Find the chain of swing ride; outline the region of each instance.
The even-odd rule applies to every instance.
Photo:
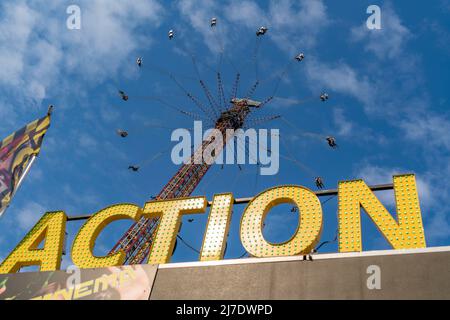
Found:
[[[187,90],[175,76],[159,67],[152,67],[157,71],[168,76],[190,101],[197,107],[201,114],[183,110],[172,104],[158,97],[142,97],[141,99],[156,101],[186,116],[199,120],[208,120],[224,134],[226,129],[235,129],[231,120],[217,121],[221,116],[233,108],[232,102],[237,96],[241,74],[232,62],[228,60],[224,53],[224,47],[223,40],[217,30],[217,18],[212,18],[211,27],[220,47],[219,62],[219,68],[216,72],[217,90],[217,96],[214,97],[207,85],[201,78],[196,58],[186,47],[182,48],[182,52],[189,54],[200,85],[208,102],[208,106],[202,103],[197,97]],[[141,218],[138,222],[134,223],[112,249],[110,253],[122,250],[126,253],[125,264],[139,264],[143,262],[150,252],[159,219],[155,218],[151,219]],[[193,160],[194,152],[190,164],[184,164],[163,188],[159,194],[151,199],[159,200],[190,196],[211,166],[205,163],[195,164]],[[252,98],[257,88],[261,83],[258,73],[258,53],[262,38],[268,30],[266,27],[260,27],[256,33],[256,43],[252,58],[255,68],[256,80],[244,96],[244,101]],[[236,76],[231,90],[230,99],[226,100],[225,91],[220,68],[223,60],[227,60],[236,72]],[[272,102],[276,97],[281,82],[293,62],[301,62],[305,57],[303,53],[299,53],[293,60],[288,63],[278,78],[272,95],[259,104],[258,110]],[[281,116],[256,117],[247,122],[245,128],[251,124],[255,125],[281,118]],[[291,156],[282,158],[293,162],[303,169],[307,168]],[[160,152],[143,164],[147,165],[161,156],[166,152]],[[118,91],[123,101],[129,101],[129,96],[123,91]],[[329,144],[333,149],[336,145],[333,137],[325,137]],[[168,34],[169,39],[174,42],[175,32],[171,29]],[[323,135],[311,133],[301,133],[308,136],[324,138]],[[319,99],[324,102],[328,100],[328,94],[322,93]],[[128,136],[127,131],[117,130],[118,134],[124,138]],[[317,187],[324,187],[320,177],[315,179]],[[289,100],[289,102],[295,104],[305,103],[311,99],[300,101]],[[142,58],[138,58],[136,62],[140,69],[143,64]],[[130,170],[139,171],[140,166],[129,166]],[[179,239],[193,250],[198,251],[187,243],[178,235]],[[202,145],[203,149],[212,142],[205,140]],[[289,125],[296,129],[291,123],[284,119],[283,120]],[[243,114],[244,121],[250,112]]]

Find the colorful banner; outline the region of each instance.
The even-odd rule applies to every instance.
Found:
[[[70,273],[65,271],[45,272],[34,272],[0,275],[0,300],[149,300],[151,290],[156,275],[157,269],[157,265],[137,265],[135,266],[128,266],[104,268],[92,269],[72,269]]]
[[[21,179],[34,158],[39,154],[43,138],[50,125],[50,115],[47,115],[46,117],[36,120],[9,136],[0,143],[0,218],[9,205]]]

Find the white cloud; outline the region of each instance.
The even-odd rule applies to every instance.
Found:
[[[14,107],[9,103],[5,103],[1,97],[0,100],[0,119],[2,119],[2,125],[0,129],[1,138],[0,139],[2,139],[11,133],[10,127],[15,127],[18,122],[18,116],[16,112]]]
[[[353,144],[366,145],[370,144],[373,148],[377,145],[386,145],[390,140],[379,130],[373,129],[354,120],[351,116],[351,111],[345,110],[345,108],[335,107],[333,110],[333,118],[336,128],[335,134],[337,137],[344,138],[349,141]]]
[[[443,115],[438,116],[429,112],[425,114],[417,114],[401,121],[399,125],[404,131],[406,135],[406,138],[421,143],[426,149],[435,147],[435,150],[440,150],[437,148],[443,148],[450,152],[450,141],[449,137],[450,127],[450,120]]]
[[[381,8],[382,20],[382,30],[369,30],[364,22],[363,25],[353,28],[351,33],[352,35],[352,39],[357,42],[361,42],[365,44],[365,50],[374,54],[380,59],[388,58],[392,59],[398,57],[402,52],[405,44],[411,36],[411,32],[403,24],[399,17],[395,12],[390,3],[388,3]]]
[[[445,181],[441,180],[441,175],[437,176],[431,172],[424,172],[420,173],[416,173],[416,181],[420,204],[421,206],[426,238],[429,241],[433,242],[442,239],[448,238],[450,230],[450,220],[447,218],[450,211],[447,204],[447,200],[450,194]],[[398,174],[411,173],[411,170],[396,168],[383,167],[375,165],[366,164],[356,170],[356,176],[363,179],[369,184],[383,184],[392,181],[392,176]],[[393,191],[385,191],[383,192],[377,192],[377,195],[382,202],[391,208],[395,208],[395,201]]]
[[[276,208],[272,208],[273,211],[268,214],[264,222],[266,224],[263,230],[263,234],[267,237],[271,239],[282,237],[286,238],[286,236],[293,233],[292,226],[296,226],[298,224],[299,216],[298,214],[291,213],[289,209],[287,213],[281,214],[279,212]],[[287,207],[287,205],[284,206]]]
[[[211,51],[217,52],[218,47],[212,36],[209,21],[213,16],[219,18],[220,36],[225,46],[230,43],[235,35],[243,31],[238,28],[243,26],[254,33],[262,25],[269,27],[268,37],[274,41],[279,48],[291,54],[298,53],[299,47],[308,48],[315,45],[317,36],[329,22],[323,0],[306,0],[294,1],[290,0],[270,1],[268,10],[263,9],[257,1],[246,0],[242,1],[232,0],[219,6],[217,2],[210,0],[195,1],[191,0],[182,0],[177,4],[180,13],[190,24],[194,29],[202,34],[205,43]]]
[[[81,133],[78,138],[78,140],[80,147],[85,148],[91,149],[96,148],[98,144],[96,140],[94,138],[87,134],[83,133]]]
[[[18,227],[22,230],[29,231],[33,227],[46,211],[45,207],[38,203],[33,201],[31,201],[21,208],[22,209],[17,210],[16,216],[16,220],[18,224]]]
[[[333,110],[334,117],[334,121],[338,128],[338,132],[337,130],[338,135],[348,137],[346,136],[350,136],[353,132],[354,127],[353,123],[348,120],[345,116],[344,114],[344,110],[340,108],[337,108]]]
[[[88,206],[97,207],[98,209],[100,202],[101,204],[101,199],[95,191],[93,193],[92,191],[87,189],[82,191],[75,191],[70,185],[66,184],[61,188],[66,199],[66,203],[75,204],[78,202]]]
[[[260,26],[268,23],[268,19],[267,15],[260,7],[257,2],[251,1],[230,1],[228,5],[225,10],[226,10],[227,19],[236,24],[243,25],[248,28],[256,30]]]
[[[226,26],[221,19],[222,15],[217,1],[209,0],[182,0],[178,2],[178,8],[182,17],[183,17],[191,24],[194,29],[202,35],[204,43],[206,44],[210,51],[218,53],[222,49],[221,46],[226,46],[228,41],[223,35],[227,33],[227,29]],[[214,31],[210,26],[210,20],[214,17],[218,19],[218,25]],[[182,37],[182,39],[191,41],[193,40],[181,32],[178,36]],[[221,36],[215,36],[213,32],[222,32]],[[225,41],[223,43],[219,41]],[[188,43],[184,44],[188,46]]]
[[[275,102],[268,105],[267,106],[267,107],[276,109],[283,108],[288,108],[294,106],[300,105],[303,101],[300,100],[295,97],[287,97],[287,98],[275,96],[273,100]]]
[[[69,90],[73,85],[68,79],[75,81],[81,80],[84,85],[97,84],[115,75],[118,71],[123,70],[122,65],[135,59],[132,55],[139,49],[150,46],[151,40],[151,28],[158,26],[163,16],[162,6],[156,0],[128,1],[108,1],[104,0],[90,1],[84,0],[77,3],[81,8],[82,30],[67,30],[65,22],[67,17],[65,3],[55,2],[47,2],[44,7],[39,1],[23,1],[1,3],[0,30],[0,82],[4,96],[13,95],[16,104],[39,105],[44,98],[52,98]],[[148,28],[144,32],[138,28],[144,25]],[[60,78],[64,72],[64,79]]]
[[[439,22],[437,21],[431,21],[425,20],[424,23],[425,27],[434,35],[435,41],[438,48],[447,52],[448,53],[450,53],[450,33],[446,27]]]
[[[438,239],[446,239],[449,237],[450,231],[450,223],[448,219],[447,215],[449,212],[448,210],[443,212],[436,214],[429,224],[426,227],[426,238],[427,240],[431,239],[432,241]]]
[[[120,114],[116,109],[112,109],[112,108],[108,106],[102,105],[100,108],[100,115],[105,122],[107,122],[111,123],[119,119],[120,115]]]
[[[83,16],[81,32],[64,32],[64,43],[70,43],[72,52],[67,63],[69,68],[75,72],[81,72],[93,77],[103,77],[120,69],[120,65],[128,61],[134,61],[135,57],[129,54],[150,44],[151,40],[148,36],[154,28],[160,24],[164,15],[162,7],[158,2],[153,0],[137,1],[116,1],[99,0],[95,1],[85,1],[80,4]],[[146,25],[147,32],[137,31],[138,27]],[[77,50],[83,55],[75,54]]]
[[[374,93],[372,86],[368,78],[363,76],[358,75],[357,71],[343,61],[335,64],[328,64],[321,62],[317,59],[311,57],[305,66],[309,84],[311,89],[324,88],[337,92],[351,96],[360,102],[367,106],[372,106]]]
[[[233,23],[241,24],[256,31],[259,26],[266,25],[269,29],[269,37],[277,44],[279,48],[287,52],[291,55],[297,53],[298,50],[309,48],[315,45],[317,36],[329,23],[329,19],[326,13],[326,8],[322,1],[310,0],[290,1],[292,0],[283,0],[279,1],[271,1],[267,14],[256,2],[250,1],[232,1],[228,7],[227,16]]]
[[[322,1],[312,0],[302,0],[298,1],[284,0],[279,1],[271,1],[269,10],[270,16],[270,21],[276,31],[273,38],[276,43],[282,48],[286,49],[287,52],[294,53],[298,50],[300,45],[303,49],[313,47],[316,43],[318,34],[330,23],[329,18],[326,13],[326,7]]]

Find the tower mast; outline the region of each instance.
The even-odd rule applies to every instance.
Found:
[[[170,199],[189,196],[199,184],[211,166],[203,161],[202,150],[212,143],[211,139],[208,138],[203,141],[202,145],[191,157],[190,162],[182,166],[163,188],[156,198],[158,200]],[[114,247],[111,251],[111,253],[121,250],[125,250],[126,256],[125,263],[132,264],[142,264],[150,252],[155,234],[158,227],[159,218],[148,219],[143,217],[138,222],[134,223]],[[212,158],[216,159],[225,146],[228,138],[226,134],[227,129],[237,129],[242,128],[245,121],[252,108],[259,108],[262,103],[245,99],[238,99],[234,98],[229,109],[223,112],[217,120],[215,126],[222,134],[223,140],[223,144],[220,151],[216,147],[216,151]],[[200,158],[202,162],[194,161]]]

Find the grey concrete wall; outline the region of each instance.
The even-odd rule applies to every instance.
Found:
[[[209,266],[181,267],[160,268],[157,273],[150,299],[307,299],[450,299],[450,251],[407,254],[334,258],[311,261],[272,262]],[[367,286],[367,268],[371,265],[378,265],[381,270],[381,290],[369,290]]]

